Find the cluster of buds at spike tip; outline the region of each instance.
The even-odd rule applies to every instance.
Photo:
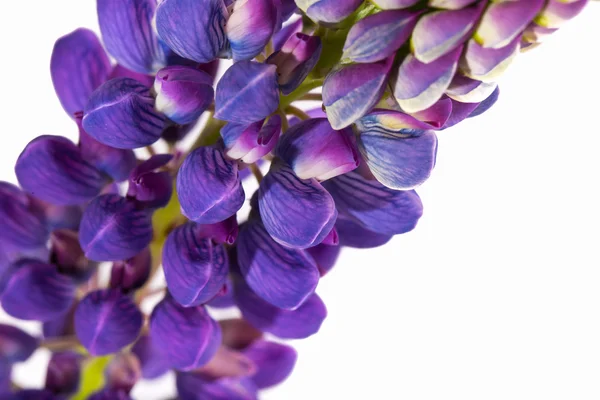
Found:
[[[257,400],[260,390],[279,384],[292,372],[297,356],[292,347],[264,339],[265,333],[281,339],[303,339],[318,332],[328,312],[315,291],[321,279],[333,268],[342,247],[373,248],[415,228],[424,210],[415,189],[429,178],[436,163],[437,132],[486,112],[498,99],[496,80],[521,50],[532,47],[582,10],[588,0],[160,0],[96,0],[101,37],[83,27],[57,40],[50,61],[52,79],[59,101],[80,132],[77,142],[49,134],[32,140],[19,156],[14,170],[20,187],[0,181],[0,302],[12,317],[43,322],[43,337],[36,338],[16,328],[0,324],[0,397],[62,399],[77,393],[85,365],[96,357],[113,355],[103,374],[105,385],[88,399],[131,399],[130,392],[140,379],[155,379],[174,369],[180,400]],[[52,350],[44,389],[17,390],[9,384],[12,365],[26,360],[39,345]],[[240,318],[216,321],[210,309],[239,308]],[[249,194],[243,182],[251,170],[259,182],[258,191]],[[234,61],[222,74],[216,82],[221,59]],[[306,100],[321,100],[322,106],[306,111]],[[201,130],[194,144],[186,147],[184,138]],[[155,142],[166,142],[167,153],[157,153]],[[252,207],[246,216],[240,211],[246,201]],[[152,286],[164,276],[166,288]]]

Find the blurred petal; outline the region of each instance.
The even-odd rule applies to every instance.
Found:
[[[564,23],[578,15],[588,3],[588,0],[576,0],[572,1],[556,0],[549,0],[541,13],[536,16],[535,22],[540,25],[547,28],[560,28]]]
[[[0,365],[3,365],[26,361],[31,356],[38,346],[38,340],[29,334],[14,326],[4,324],[0,324]]]
[[[457,10],[465,7],[480,0],[429,0],[428,3],[429,7],[433,8],[448,9]]]
[[[156,346],[162,347],[165,352],[165,357],[170,366],[178,370],[191,370],[203,366],[214,356],[221,343],[222,337],[220,327],[208,314],[203,306],[190,307],[186,308],[180,305],[167,295],[155,308],[150,319],[150,333]]]
[[[54,136],[39,136],[31,141],[19,156],[15,167],[15,171],[20,184],[26,192],[42,200],[59,205],[71,205],[84,203],[97,195],[108,182],[104,176],[84,159],[75,145],[64,137]]]
[[[275,154],[291,166],[298,179],[309,179],[313,178],[322,181],[355,169],[359,163],[359,156],[351,129],[334,130],[326,118],[316,118],[304,121],[290,128],[278,143]]]
[[[149,88],[153,86],[154,82],[154,76],[146,74],[136,72],[126,68],[121,65],[117,64],[113,68],[111,73],[108,79],[123,78],[128,78],[133,79],[141,83],[145,86]]]
[[[305,250],[313,258],[319,269],[320,275],[323,276],[329,272],[334,266],[339,256],[341,250],[341,246],[337,245],[323,244],[323,243]],[[339,237],[336,230],[336,235],[339,239]]]
[[[114,289],[120,289],[127,292],[141,288],[147,281],[150,275],[151,269],[151,254],[149,248],[146,248],[132,258],[122,261],[117,261],[112,265],[110,279],[110,287]]]
[[[363,0],[296,0],[297,6],[309,16],[313,20],[318,22],[333,23],[340,22],[354,12],[361,4]]]
[[[367,180],[355,172],[351,172],[328,181],[324,184],[335,200],[340,213],[347,218],[351,218],[368,230],[385,235],[392,235],[405,233],[414,229],[423,211],[422,203],[416,192],[407,190],[399,191],[390,189],[373,180]],[[340,229],[340,242],[343,242],[344,236]]]
[[[170,370],[164,351],[161,347],[155,345],[153,339],[148,335],[142,335],[137,341],[131,349],[132,353],[135,354],[139,361],[141,366],[142,377],[145,379],[155,379],[161,376]]]
[[[452,99],[458,101],[465,103],[480,103],[491,95],[497,87],[497,83],[487,83],[476,80],[457,74],[450,85],[445,94]]]
[[[175,300],[185,307],[196,306],[205,303],[217,295],[224,285],[228,272],[227,255],[222,245],[212,243],[210,239],[202,237],[201,226],[192,223],[188,223],[173,230],[167,238],[163,250],[163,267],[169,291]]]
[[[290,249],[277,244],[270,236],[259,221],[250,221],[244,225],[240,233],[238,244],[238,261],[241,272],[248,284],[257,295],[274,306],[285,309],[294,309],[300,306],[314,291],[319,281],[319,273],[316,265],[311,257],[302,250]]]
[[[529,0],[527,1],[512,1],[492,2],[486,9],[475,33],[474,38],[476,42],[486,48],[493,48],[497,49],[507,45],[520,34],[539,12],[544,4],[546,0]]]
[[[201,115],[208,107],[212,102],[214,95],[214,91],[212,87],[213,78],[206,73],[198,69],[184,66],[172,66],[164,68],[157,73],[154,88],[157,94],[156,101],[156,109],[164,114],[170,119],[178,124],[188,124],[197,121]]]
[[[192,373],[178,373],[176,382],[179,400],[258,400],[257,389],[250,378],[222,378],[215,380],[205,378],[198,374]]]
[[[325,80],[323,87],[323,101],[329,121],[334,129],[342,129],[350,125],[370,111],[378,103],[384,91],[393,60],[393,56],[383,61],[369,64],[355,64],[342,67],[330,73]]]
[[[77,390],[79,386],[81,368],[82,356],[76,352],[70,351],[52,353],[47,369],[45,384],[45,388],[55,394],[70,395],[74,394]]]
[[[247,320],[240,318],[235,318],[231,319],[226,319],[218,321],[223,333],[223,345],[229,348],[240,350],[248,347],[254,341],[262,338],[263,333],[255,328]]]
[[[353,62],[364,63],[370,63],[386,59],[397,51],[409,38],[417,21],[418,13],[398,10],[399,11],[386,11],[367,16],[359,21],[350,29],[344,46],[342,58]]]
[[[22,259],[13,264],[9,270],[10,275],[1,298],[2,306],[6,313],[16,318],[28,320],[48,321],[59,316],[67,311],[74,298],[75,285],[69,277],[59,274],[54,266],[36,260]]]
[[[106,383],[106,387],[118,391],[120,390],[129,393],[133,387],[141,378],[141,366],[137,356],[131,353],[120,353],[111,359],[104,371]]]
[[[136,210],[133,203],[117,195],[107,194],[94,199],[85,210],[80,227],[80,242],[87,258],[97,261],[115,261],[128,259],[136,255],[148,245],[152,239],[152,225],[148,212]]]
[[[163,167],[171,161],[173,156],[169,154],[159,154],[154,156],[138,165],[132,172],[129,179],[129,185],[127,193],[128,199],[135,199],[138,208],[161,208],[167,206],[172,194],[172,177],[169,171],[154,171]]]
[[[391,234],[382,234],[373,232],[365,228],[357,222],[350,219],[340,216],[336,223],[336,229],[337,229],[340,242],[340,246],[331,246],[329,247],[337,248],[344,246],[362,249],[373,248],[381,246],[387,243],[391,240],[392,236]]]
[[[166,142],[170,144],[174,144],[184,139],[190,133],[195,130],[196,122],[190,124],[184,125],[180,125],[173,123],[167,123],[168,126],[162,132],[161,136]]]
[[[460,69],[466,75],[474,79],[486,82],[492,82],[502,75],[520,51],[521,36],[517,36],[514,40],[503,47],[499,48],[485,48],[478,44],[475,40],[471,40],[467,43],[466,48],[460,63]]]
[[[62,274],[66,275],[72,278],[75,282],[80,283],[86,282],[96,270],[97,263],[91,261],[86,258],[80,245],[78,235],[76,231],[68,230],[56,230],[51,233],[50,241],[51,247],[50,260]]]
[[[107,80],[112,68],[108,57],[95,33],[87,29],[80,28],[56,40],[53,50],[50,67],[53,85],[59,99],[66,112],[73,118],[75,113],[84,109],[89,97],[94,90]]]
[[[87,400],[134,400],[126,392],[122,391],[118,391],[111,389],[107,388],[94,393],[87,398]]]
[[[228,13],[223,0],[163,0],[159,5],[156,12],[156,25],[158,33],[163,41],[176,53],[183,57],[202,63],[207,63],[217,58],[220,53],[228,47],[225,31],[225,25]]]
[[[72,205],[68,206],[56,205],[45,202],[35,198],[37,206],[42,209],[45,217],[47,226],[51,230],[64,229],[77,230],[79,226],[82,214],[82,207],[78,205]]]
[[[50,338],[57,338],[67,336],[72,336],[75,334],[74,327],[74,313],[76,308],[76,304],[75,302],[70,305],[67,311],[58,316],[43,322],[42,329],[43,337],[47,339]]]
[[[191,220],[204,224],[208,224],[223,221],[236,213],[241,207],[245,199],[245,194],[238,175],[238,164],[227,159],[219,147],[200,147],[189,154],[180,168],[177,178],[177,192],[183,214]]]
[[[142,314],[130,297],[114,289],[96,290],[88,294],[83,298],[77,307],[75,314],[75,328],[76,334],[82,345],[93,355],[104,355],[116,352],[133,342],[140,332],[143,321]]]
[[[97,10],[100,29],[104,43],[109,53],[116,59],[118,63],[135,72],[148,74],[155,72],[166,64],[165,56],[162,48],[154,31],[152,24],[156,8],[156,0],[97,0]]]
[[[216,94],[216,109],[215,118],[236,123],[249,124],[265,118],[276,110],[279,104],[279,94],[277,82],[277,71],[274,65],[265,64],[249,61],[242,61],[236,63],[227,70],[217,85]]]
[[[410,54],[404,59],[392,81],[394,91],[394,95],[400,106],[404,111],[411,113],[423,110],[428,108],[435,104],[442,96],[452,80],[456,71],[458,59],[462,51],[462,46],[428,64],[424,64]]]
[[[206,365],[195,371],[195,372],[200,373],[205,377],[215,378],[230,377],[243,377],[252,375],[257,372],[256,367],[250,359],[240,352],[235,350],[232,350],[224,346],[221,346],[215,355]]]
[[[413,6],[421,0],[372,0],[370,1],[380,8],[384,10],[393,10],[407,8]]]
[[[260,185],[258,198],[260,207],[260,214],[266,229],[276,242],[289,247],[302,249],[313,246],[321,242],[331,230],[335,221],[337,214],[333,200],[327,191],[314,179],[301,179],[296,176],[291,168],[281,162],[275,162]]]
[[[119,78],[108,81],[97,89],[91,96],[85,108],[85,114],[83,118],[83,127],[87,133],[102,143],[116,148],[129,149],[150,145],[159,139],[164,127],[165,117],[154,109],[154,100],[148,87],[132,79],[126,78]]]
[[[326,308],[324,304],[317,294],[312,295],[298,308],[294,310],[287,310],[281,309],[270,304],[263,300],[258,296],[243,282],[237,282],[235,289],[236,302],[244,318],[255,327],[265,332],[270,333],[282,339],[301,339],[306,338],[318,332],[327,314]]]
[[[226,33],[229,40],[234,61],[249,60],[261,53],[275,31],[278,15],[278,11],[272,0],[237,0],[233,5],[233,10],[226,24]]]
[[[264,389],[278,384],[284,381],[291,373],[295,365],[297,358],[297,353],[292,347],[282,344],[261,340],[251,344],[248,348],[244,349],[244,354],[257,365],[258,372],[252,376],[252,379],[259,389]]]

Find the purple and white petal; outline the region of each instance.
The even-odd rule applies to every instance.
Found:
[[[484,113],[492,107],[497,101],[499,97],[499,87],[497,87],[495,91],[486,99],[477,106],[468,117],[469,118],[478,116]]]
[[[454,10],[458,10],[470,5],[481,0],[429,0],[428,3],[429,7],[434,8],[447,9]]]
[[[452,103],[452,112],[450,116],[442,128],[442,129],[446,129],[451,127],[457,124],[470,116],[473,111],[478,107],[479,103],[464,103],[454,100],[450,99]]]
[[[261,53],[275,32],[278,20],[278,11],[273,0],[237,0],[233,5],[232,11],[226,24],[226,33],[229,40],[233,59],[234,61],[249,60]]]
[[[278,32],[273,36],[273,47],[275,52],[279,51],[292,35],[294,35],[297,33],[302,33],[302,29],[303,25],[301,17],[295,21],[289,24],[284,27]],[[289,0],[283,0],[286,1],[291,1]]]
[[[479,80],[485,82],[492,82],[501,76],[519,53],[521,48],[521,36],[517,36],[513,41],[500,48],[485,48],[480,45],[474,40],[470,40],[467,44],[463,55],[459,65],[462,72],[473,79]]]
[[[326,23],[335,23],[340,22],[354,12],[361,4],[363,0],[296,0],[296,5],[310,17],[314,21]]]
[[[291,373],[296,363],[297,357],[297,353],[294,348],[287,345],[263,340],[259,340],[252,343],[248,348],[244,349],[243,354],[256,364],[258,371],[251,378],[259,389],[263,389],[274,386],[284,381]]]
[[[440,129],[446,122],[450,116],[452,112],[452,100],[446,97],[442,97],[441,99],[437,101],[434,105],[424,110],[412,113],[411,116],[431,126],[425,129]]]
[[[401,9],[408,8],[414,5],[421,0],[371,0],[371,2],[381,9],[386,10],[396,10]]]
[[[534,21],[542,27],[554,29],[559,28],[566,22],[578,15],[588,3],[588,0],[574,0],[570,1],[558,0],[548,0],[547,4],[541,12],[536,17]]]
[[[447,96],[456,101],[467,103],[479,103],[483,101],[493,93],[497,87],[497,84],[492,82],[490,83],[483,82],[469,78],[459,74],[457,74],[450,85],[446,92]]]
[[[38,339],[18,328],[14,326],[4,324],[0,324],[0,365],[3,365],[26,361],[38,347],[39,343]]]

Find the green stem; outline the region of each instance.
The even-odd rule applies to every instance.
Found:
[[[324,82],[324,78],[320,78],[318,79],[308,79],[303,82],[295,91],[286,96],[281,96],[280,101],[280,108],[285,109],[295,101],[303,97],[312,90],[321,86]]]
[[[293,106],[289,106],[285,109],[286,113],[287,113],[291,114],[297,117],[301,120],[306,120],[310,119],[310,116],[299,108]]]

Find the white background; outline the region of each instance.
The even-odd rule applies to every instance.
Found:
[[[501,80],[501,99],[489,113],[439,134],[439,156],[433,176],[419,191],[426,211],[417,229],[376,250],[345,250],[335,269],[320,283],[318,291],[328,306],[329,316],[318,335],[294,344],[301,355],[295,372],[285,384],[267,393],[263,399],[375,399],[432,400],[453,398],[464,400],[599,399],[600,395],[600,180],[599,72],[600,4],[594,4],[536,50],[522,55]],[[94,0],[5,1],[0,14],[0,78],[2,82],[1,113],[0,179],[15,182],[13,165],[22,147],[39,134],[60,134],[75,138],[75,126],[64,113],[53,93],[48,66],[54,40],[80,26],[97,29]],[[43,378],[43,353],[15,373],[18,382],[40,382]],[[141,387],[135,393],[139,400],[158,400],[157,393],[171,393],[169,378],[151,390]]]

